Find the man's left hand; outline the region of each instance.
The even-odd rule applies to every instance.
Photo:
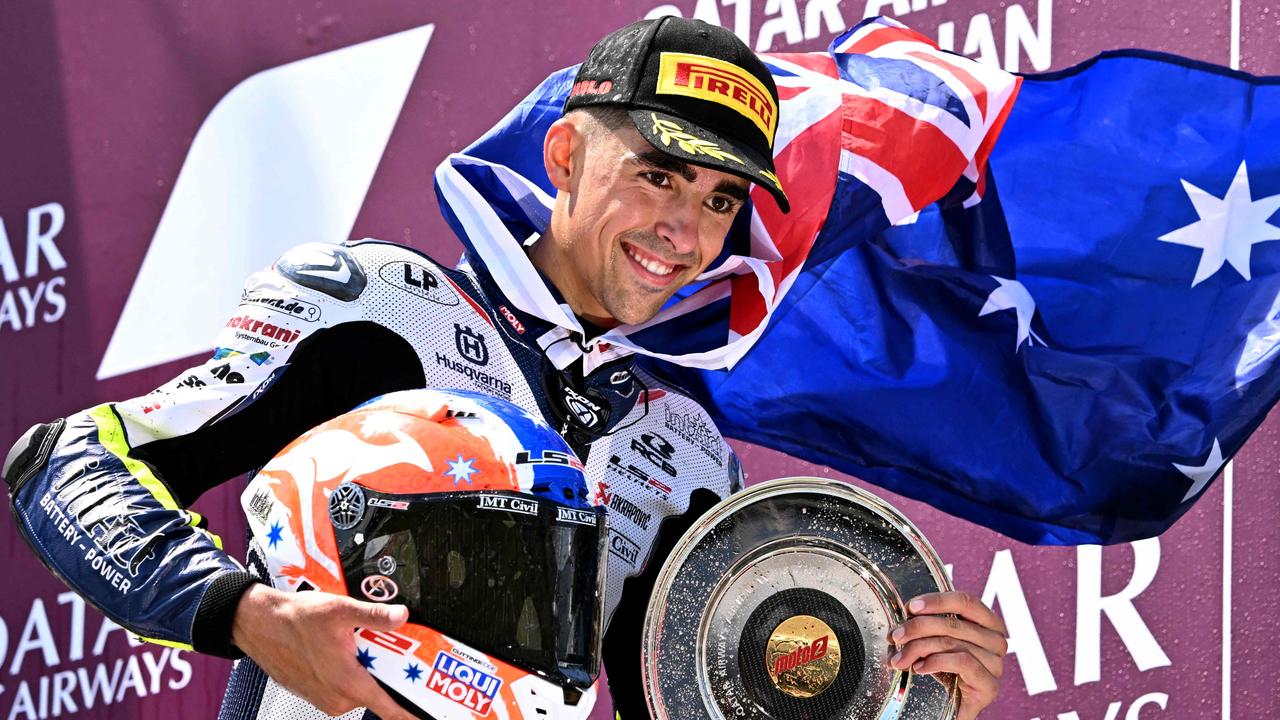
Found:
[[[1003,669],[1003,660],[1007,650],[1007,629],[1003,622],[993,611],[972,595],[959,592],[943,592],[918,596],[908,603],[911,618],[891,632],[890,640],[899,650],[890,660],[892,668],[925,674],[952,673],[956,675],[961,701],[957,720],[972,720],[996,698]]]

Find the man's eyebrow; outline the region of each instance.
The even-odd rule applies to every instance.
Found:
[[[697,172],[691,164],[656,150],[649,150],[636,155],[636,159],[641,163],[658,169],[676,174],[690,182],[696,181]],[[748,188],[742,184],[724,180],[717,184],[713,191],[726,195],[740,202],[745,202],[748,197]]]
[[[697,174],[693,167],[688,163],[656,150],[652,149],[636,155],[637,160],[643,164],[651,166],[661,170],[673,173],[682,177],[687,181],[692,182],[696,180]]]
[[[717,184],[714,191],[728,196],[740,202],[745,202],[748,198],[748,188],[742,184],[733,182],[728,180],[724,180]]]

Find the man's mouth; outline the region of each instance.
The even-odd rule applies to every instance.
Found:
[[[664,262],[655,256],[627,243],[623,243],[623,250],[631,261],[643,271],[642,276],[656,284],[665,284],[671,280],[681,265],[671,264]]]

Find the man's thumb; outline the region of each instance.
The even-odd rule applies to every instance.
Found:
[[[408,619],[408,608],[403,605],[385,605],[353,601],[354,608],[360,625],[367,628],[379,630],[393,630],[402,626]]]

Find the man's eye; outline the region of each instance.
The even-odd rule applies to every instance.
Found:
[[[725,214],[735,211],[735,203],[731,199],[721,196],[717,196],[708,199],[708,205],[712,211],[718,214]]]
[[[670,177],[667,173],[652,171],[647,171],[640,174],[649,182],[656,187],[670,187]]]

